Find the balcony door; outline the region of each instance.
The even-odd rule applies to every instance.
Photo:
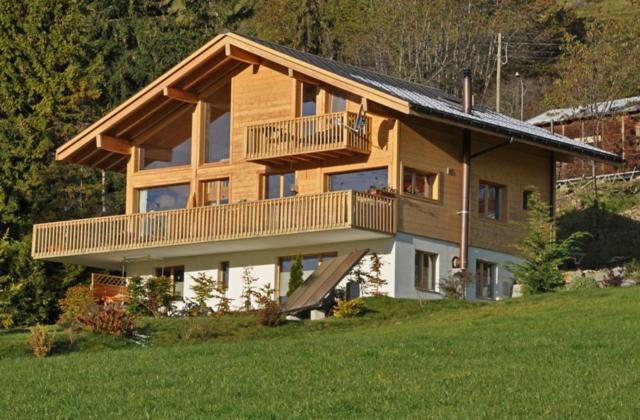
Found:
[[[286,172],[288,173],[272,174],[268,174],[264,176],[264,186],[263,199],[269,199],[282,198],[296,195],[295,176],[295,172]]]

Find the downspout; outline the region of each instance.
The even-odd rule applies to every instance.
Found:
[[[469,231],[470,186],[471,156],[471,133],[469,129],[463,129],[462,156],[462,208],[461,213],[460,252],[460,264],[459,269],[462,271],[468,271],[468,265]],[[464,75],[463,92],[463,111],[468,114],[472,113],[471,72],[469,69],[465,69],[463,75]]]

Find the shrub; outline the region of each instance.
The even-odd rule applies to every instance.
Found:
[[[640,280],[640,261],[636,259],[633,259],[625,265],[625,269],[627,277],[634,280]]]
[[[471,273],[464,271],[459,271],[451,274],[447,277],[440,278],[439,287],[445,297],[455,299],[464,299],[467,287],[474,282],[474,277]]]
[[[208,276],[204,273],[200,273],[195,277],[193,278],[194,284],[191,288],[195,295],[194,301],[196,305],[194,309],[196,315],[207,315],[211,312],[211,308],[207,305],[207,301],[213,298],[217,283],[212,277]]]
[[[130,313],[137,314],[151,315],[155,317],[159,317],[168,312],[172,308],[171,300],[172,298],[170,288],[171,290],[170,280],[165,277],[151,277],[144,279],[140,277],[132,277],[128,283],[128,291],[129,299],[127,308]]]
[[[91,311],[95,311],[97,307],[97,303],[92,291],[89,286],[80,285],[68,288],[67,290],[65,298],[59,300],[59,305],[61,310],[61,314],[57,323],[62,326],[76,329],[80,327],[78,320],[79,317],[83,317]]]
[[[517,283],[522,284],[523,294],[534,294],[548,292],[558,288],[564,286],[562,274],[559,267],[570,259],[570,255],[577,250],[580,243],[588,235],[584,232],[575,232],[562,241],[557,241],[554,222],[551,216],[550,207],[540,200],[539,192],[534,192],[531,196],[527,219],[524,225],[524,234],[518,245],[518,250],[525,261],[520,264],[508,264],[507,268],[513,273]]]
[[[388,284],[387,280],[382,277],[382,267],[384,263],[381,258],[377,253],[373,252],[369,257],[370,263],[370,272],[367,279],[367,285],[370,292],[373,296],[379,296],[386,295],[386,292],[382,292],[381,289]]]
[[[218,315],[223,315],[229,313],[231,308],[230,304],[233,299],[229,298],[226,293],[227,291],[223,283],[218,281],[215,291],[215,296],[217,300],[216,313]]]
[[[568,290],[589,289],[598,288],[598,284],[595,278],[591,276],[581,276],[580,277],[576,277],[569,283],[564,287]]]
[[[335,305],[333,308],[333,315],[337,318],[347,318],[359,316],[363,314],[366,309],[364,300],[357,298],[349,301],[345,300],[337,300]]]
[[[243,289],[241,294],[241,298],[243,303],[243,309],[246,311],[250,311],[252,308],[252,301],[254,297],[255,293],[255,283],[258,279],[253,276],[253,267],[248,266],[243,268],[242,282],[243,280]]]
[[[98,306],[97,310],[87,314],[79,318],[79,322],[85,327],[91,331],[116,336],[132,336],[136,333],[135,322],[135,316],[126,311],[122,305],[117,303],[105,303],[104,305]]]
[[[179,337],[184,340],[202,340],[217,337],[221,335],[220,331],[212,321],[212,318],[207,318],[197,317],[195,318],[189,318],[189,326],[179,332]]]
[[[47,328],[39,324],[35,326],[30,328],[31,333],[29,339],[29,344],[32,350],[34,355],[39,358],[43,358],[49,354],[52,348],[53,342],[53,337],[49,332]]]
[[[275,298],[275,290],[268,283],[256,292],[256,300],[259,306],[258,315],[258,320],[261,325],[268,326],[275,326],[279,325],[281,321],[282,313],[279,303]]]
[[[304,280],[303,259],[301,255],[298,255],[291,265],[290,269],[290,273],[287,293],[287,297],[291,296],[292,293],[303,284]]]

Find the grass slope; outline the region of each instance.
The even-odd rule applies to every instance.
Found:
[[[639,417],[640,405],[636,391],[640,381],[639,350],[640,287],[631,289],[587,290],[495,303],[429,302],[423,312],[415,301],[377,299],[368,301],[374,311],[362,318],[287,325],[273,329],[258,327],[245,316],[229,317],[216,323],[217,337],[201,344],[179,339],[189,320],[154,321],[147,328],[154,336],[148,348],[106,337],[80,336],[76,350],[40,360],[33,358],[24,348],[26,333],[17,332],[0,334],[0,366],[5,380],[0,399],[0,412],[4,418],[63,418],[150,417],[164,418],[265,417],[343,418],[350,417],[465,417],[484,418],[507,417]]]

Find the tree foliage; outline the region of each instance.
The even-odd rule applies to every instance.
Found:
[[[304,280],[303,258],[299,254],[292,262],[290,268],[289,282],[288,283],[287,297],[291,296],[295,290],[301,286]]]
[[[577,251],[581,242],[588,235],[583,232],[576,232],[570,235],[566,239],[558,241],[556,237],[555,224],[550,213],[550,207],[540,199],[539,193],[535,192],[531,197],[527,218],[523,225],[524,229],[524,234],[518,245],[518,250],[524,261],[519,264],[509,264],[508,268],[513,274],[517,282],[522,285],[524,294],[537,294],[552,291],[564,285],[560,266],[568,260],[573,252]]]

